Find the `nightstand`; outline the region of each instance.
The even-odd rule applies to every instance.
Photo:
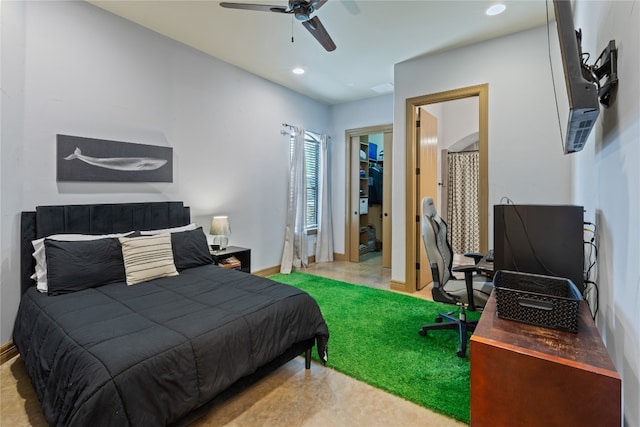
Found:
[[[220,261],[232,256],[236,257],[240,261],[241,265],[240,271],[251,273],[251,249],[241,247],[233,246],[229,246],[223,250],[210,250],[214,263],[214,264],[218,265]]]

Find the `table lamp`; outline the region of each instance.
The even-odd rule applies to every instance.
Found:
[[[213,235],[212,249],[217,250],[223,250],[227,248],[228,242],[228,236],[230,233],[230,228],[229,223],[228,216],[214,216],[211,223],[210,234]]]

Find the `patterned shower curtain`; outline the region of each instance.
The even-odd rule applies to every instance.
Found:
[[[447,218],[450,242],[454,253],[479,252],[479,225],[478,210],[479,174],[479,151],[470,152],[454,152],[448,154],[448,207]]]

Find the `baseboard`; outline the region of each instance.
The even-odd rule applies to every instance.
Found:
[[[406,285],[406,283],[392,280],[390,284],[390,288],[394,290],[404,292],[411,293],[415,292],[415,289],[408,289]]]
[[[278,265],[251,272],[251,274],[259,276],[264,277],[275,274],[280,272],[280,266]],[[347,259],[345,254],[340,254],[334,253],[334,261],[344,261]],[[313,255],[308,258],[308,264],[315,264],[315,255]]]
[[[17,349],[11,340],[8,342],[0,346],[0,365],[11,359],[15,356],[19,354]]]
[[[278,264],[277,266],[267,267],[269,268],[259,270],[257,271],[252,271],[251,275],[252,274],[257,276],[266,277],[280,272],[280,267]]]
[[[334,261],[348,261],[346,254],[342,254],[334,253],[333,256]]]

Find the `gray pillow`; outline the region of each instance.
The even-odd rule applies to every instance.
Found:
[[[206,238],[201,226],[196,229],[187,231],[171,233],[171,239],[174,262],[177,269],[182,270],[203,265],[211,264],[213,261]]]

